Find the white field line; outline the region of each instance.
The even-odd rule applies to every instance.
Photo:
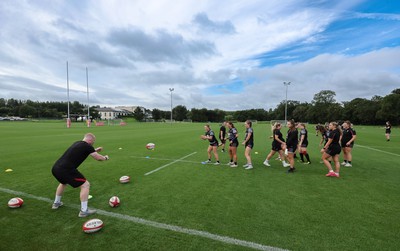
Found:
[[[145,174],[145,176],[149,175],[162,169],[168,166],[180,161],[197,153],[198,152],[194,152],[192,153],[187,155],[179,159],[173,161],[156,169],[153,170]]]
[[[177,159],[163,158],[150,157],[134,156],[129,156],[132,158],[148,159],[151,160],[163,160],[174,161]],[[180,160],[178,160],[176,161],[188,163],[201,164],[201,162],[197,161]]]
[[[374,148],[370,147],[357,144],[354,146],[358,147],[356,146],[360,147],[375,151],[388,154],[393,155],[399,157],[400,157],[400,154],[397,154],[389,152]]]
[[[286,251],[288,250],[275,247],[263,245],[258,243],[242,240],[226,236],[217,235],[204,231],[186,228],[174,225],[167,224],[127,215],[97,209],[97,214],[115,218],[128,221],[135,223],[153,227],[155,228],[168,230],[185,234],[201,237],[221,242],[223,243],[251,248],[259,250],[270,251]],[[23,192],[8,189],[0,187],[0,191],[6,193],[23,197],[37,200],[42,201],[49,203],[53,203],[54,202],[50,199],[33,195]],[[81,208],[77,205],[65,205],[63,206],[75,209]]]

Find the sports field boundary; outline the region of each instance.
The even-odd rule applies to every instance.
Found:
[[[184,159],[189,157],[197,153],[198,152],[194,152],[192,153],[187,155],[179,159],[173,161],[158,168],[146,173],[147,174],[143,174],[146,176],[156,172],[166,167],[182,160],[184,160]]]
[[[246,247],[258,250],[271,251],[288,251],[287,249],[283,249],[275,247],[265,245],[253,242],[247,241],[225,236],[214,234],[204,231],[177,226],[144,219],[142,218],[107,211],[99,209],[96,209],[98,215],[102,215],[115,218],[129,221],[135,223],[153,227],[155,228],[168,230],[171,231],[205,238],[217,241],[228,244]],[[30,194],[23,192],[0,187],[1,192],[23,197],[37,200],[49,203],[53,203],[53,200],[46,198]],[[80,206],[75,204],[71,204],[63,206],[66,207],[76,209],[80,209]]]
[[[357,144],[356,146],[367,149],[383,153],[396,156],[399,157],[400,157],[400,154],[393,153],[389,152],[374,148],[367,146],[365,146]]]

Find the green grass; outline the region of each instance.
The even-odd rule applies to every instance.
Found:
[[[89,157],[78,169],[90,180],[93,198],[89,202],[90,207],[159,222],[270,246],[293,250],[400,250],[400,224],[400,172],[398,166],[400,150],[398,129],[393,130],[391,142],[385,142],[384,129],[378,127],[356,126],[358,138],[353,153],[353,168],[342,168],[340,179],[325,177],[326,169],[319,161],[320,156],[318,144],[320,138],[315,137],[313,127],[309,127],[309,150],[313,163],[307,166],[297,164],[297,173],[288,175],[278,161],[271,161],[273,167],[265,168],[262,163],[270,149],[270,125],[257,123],[254,127],[256,145],[252,155],[255,168],[247,171],[240,167],[245,163],[242,145],[238,148],[239,168],[231,168],[225,165],[217,166],[200,164],[206,159],[207,142],[201,141],[198,136],[203,133],[203,124],[167,123],[130,123],[126,126],[109,126],[86,128],[83,123],[75,123],[68,130],[63,122],[41,122],[0,122],[1,141],[0,150],[0,187],[23,192],[53,200],[57,182],[51,174],[51,166],[72,142],[82,139],[84,133],[91,131],[97,136],[96,146],[102,146],[111,159],[105,162],[97,162]],[[77,218],[78,210],[67,206],[51,211],[51,204],[31,198],[24,198],[24,206],[19,209],[9,209],[6,204],[14,195],[0,191],[0,250],[18,249],[25,250],[76,250],[80,248],[107,250],[111,249],[124,250],[252,250],[248,248],[190,235],[156,228],[104,215],[95,215],[106,223],[104,229],[94,234],[85,234],[80,230],[85,219]],[[66,205],[79,205],[79,190],[68,187],[62,199]],[[108,199],[115,194],[122,200],[120,208],[109,208]],[[197,151],[197,153],[150,175],[144,174]],[[123,185],[118,183],[119,176],[130,175],[133,182]],[[144,147],[147,142],[156,142],[156,150],[150,152]],[[228,153],[219,153],[222,163],[229,162]],[[242,140],[244,136],[244,126],[237,124]],[[216,132],[220,128],[215,124],[211,126]],[[3,172],[12,167],[13,172]],[[366,146],[383,152],[359,146]]]

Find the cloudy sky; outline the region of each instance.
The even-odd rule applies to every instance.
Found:
[[[185,105],[188,109],[195,108],[238,110],[256,108],[273,109],[286,97],[283,82],[292,82],[288,89],[288,99],[304,102],[311,102],[315,93],[324,90],[336,91],[336,101],[349,101],[358,97],[369,99],[375,95],[385,96],[400,86],[400,2],[396,0],[252,0],[131,0],[35,0],[29,1],[1,0],[0,5],[0,98],[40,101],[67,101],[67,76],[66,65],[68,60],[70,96],[71,101],[87,102],[86,66],[88,70],[90,104],[104,106],[135,105],[166,110],[170,109],[170,88],[175,88],[172,93],[173,105]]]

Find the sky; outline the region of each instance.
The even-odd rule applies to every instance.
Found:
[[[400,1],[390,0],[230,0],[137,0],[133,1],[125,0],[1,0],[0,5],[0,98],[39,101],[68,101],[67,86],[69,86],[69,100],[87,104],[113,107],[118,106],[142,106],[148,109],[170,110],[172,100],[173,106],[182,105],[188,109],[195,108],[219,109],[229,111],[252,109],[273,109],[286,99],[303,102],[311,102],[315,94],[323,90],[333,90],[336,94],[336,101],[343,102],[359,98],[371,99],[374,95],[385,96],[400,87]],[[283,82],[290,82],[287,88]]]

